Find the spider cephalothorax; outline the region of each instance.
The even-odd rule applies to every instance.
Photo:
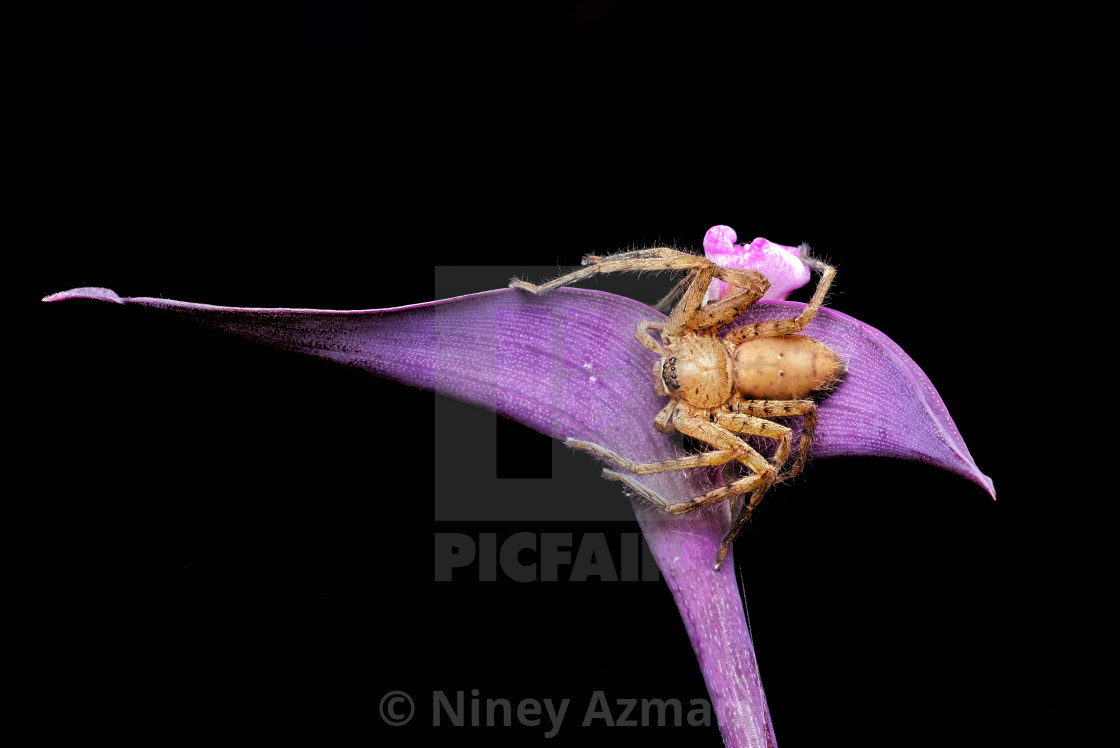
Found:
[[[802,246],[802,262],[822,273],[816,291],[802,313],[796,318],[755,323],[739,327],[724,335],[723,331],[764,294],[771,284],[760,272],[719,267],[705,258],[666,248],[628,252],[606,258],[588,257],[584,268],[540,286],[515,281],[512,285],[538,294],[601,272],[656,270],[689,270],[684,292],[665,322],[641,321],[635,333],[640,344],[661,355],[653,367],[656,391],[670,400],[653,421],[656,428],[667,433],[678,431],[711,446],[714,451],[651,463],[636,463],[600,445],[569,438],[569,445],[588,451],[635,475],[739,462],[749,473],[695,499],[673,504],[628,475],[605,469],[605,476],[622,481],[666,512],[678,514],[744,494],[751,494],[722,542],[715,565],[718,570],[731,543],[771,485],[792,478],[803,469],[816,427],[816,403],[810,398],[827,394],[843,377],[847,369],[839,356],[822,342],[798,333],[814,318],[835,275],[834,268],[809,257]],[[781,473],[792,452],[792,429],[769,419],[800,415],[804,420],[798,447],[789,470]],[[704,296],[714,277],[741,289],[728,298],[704,305]],[[741,437],[745,436],[771,438],[779,442],[772,457],[768,460]]]
[[[726,349],[719,341],[712,338],[691,338],[666,345],[670,355],[661,359],[660,369],[662,390],[659,394],[674,396],[700,407],[712,407],[726,402],[733,388],[733,363]]]

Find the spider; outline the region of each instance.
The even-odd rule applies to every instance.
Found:
[[[703,257],[667,248],[655,248],[626,252],[606,257],[587,256],[583,268],[538,286],[514,279],[510,286],[539,294],[601,273],[630,271],[687,270],[689,274],[657,306],[665,310],[679,290],[685,290],[665,322],[645,320],[638,323],[635,337],[644,347],[662,356],[654,365],[655,390],[670,399],[654,420],[654,427],[664,433],[680,432],[713,448],[708,452],[654,462],[636,463],[598,444],[569,438],[566,444],[592,454],[629,474],[604,469],[604,477],[619,481],[662,510],[677,515],[750,493],[720,545],[714,568],[719,571],[730,546],[770,487],[794,477],[803,470],[817,423],[817,406],[812,397],[826,396],[847,373],[843,360],[825,344],[800,333],[815,316],[836,273],[835,268],[808,256],[808,246],[801,245],[800,260],[821,275],[809,305],[795,318],[746,324],[721,337],[721,331],[764,295],[771,282],[758,271],[723,268]],[[632,477],[638,475],[736,463],[747,467],[745,474],[706,494],[674,504]],[[804,420],[798,447],[788,471],[781,473],[792,452],[792,429],[768,419],[800,415]],[[704,305],[704,297],[713,277],[740,289],[730,297]],[[770,461],[743,439],[743,435],[776,439],[778,445]]]

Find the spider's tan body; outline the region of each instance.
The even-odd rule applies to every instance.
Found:
[[[712,446],[711,452],[651,463],[636,463],[598,444],[568,438],[567,444],[594,454],[636,475],[739,462],[751,472],[705,495],[673,504],[628,475],[605,469],[604,476],[625,482],[630,488],[669,513],[679,514],[745,494],[751,494],[722,542],[714,568],[720,568],[730,544],[771,485],[791,478],[803,470],[816,425],[816,405],[811,396],[825,394],[842,379],[847,370],[841,358],[827,345],[799,332],[816,316],[836,270],[807,256],[802,246],[802,261],[822,274],[810,303],[797,318],[753,323],[722,335],[722,331],[765,293],[771,283],[758,271],[725,269],[702,257],[664,248],[628,252],[606,258],[592,257],[584,259],[585,268],[540,286],[517,281],[510,284],[538,294],[601,272],[656,270],[688,270],[684,293],[665,322],[646,320],[638,324],[635,337],[644,347],[662,355],[653,366],[656,391],[670,400],[653,421],[656,429],[668,433],[677,431]],[[768,419],[786,416],[801,416],[805,419],[793,466],[784,474],[778,475],[792,453],[792,429]],[[714,277],[741,289],[728,298],[704,305],[704,296]],[[742,439],[743,434],[777,439],[778,445],[770,461]],[[668,304],[671,294],[658,307]]]
[[[729,402],[733,394],[752,399],[777,400],[794,400],[828,389],[842,377],[845,367],[835,352],[815,339],[801,335],[789,335],[776,338],[762,338],[737,345],[717,342],[710,338],[694,338],[667,347],[672,356],[659,359],[654,366],[657,383],[658,394],[677,397],[701,408],[709,408]]]

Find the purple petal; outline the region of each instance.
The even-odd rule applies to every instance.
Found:
[[[48,296],[46,301],[81,298],[152,307],[258,342],[327,358],[395,381],[433,391],[498,412],[553,437],[593,440],[638,461],[662,459],[684,453],[674,440],[650,427],[664,402],[652,389],[650,373],[656,356],[636,342],[633,331],[639,320],[664,317],[637,301],[597,291],[564,288],[542,296],[504,289],[396,309],[347,311],[223,307],[153,298],[122,298],[108,289],[84,288]],[[821,405],[813,456],[874,455],[923,461],[960,474],[994,494],[991,480],[978,470],[939,396],[920,369],[900,348],[880,332],[838,312],[823,308],[805,332],[833,346],[850,369],[843,383]],[[770,720],[734,575],[711,569],[718,547],[731,519],[726,503],[672,518],[639,499],[633,499],[636,515],[656,561],[673,593],[702,669],[727,745],[775,745]],[[714,476],[704,470],[645,476],[642,482],[671,500],[690,498],[709,488]],[[791,302],[759,303],[742,316],[741,323],[795,316],[804,305]]]
[[[865,456],[888,457],[924,462],[958,474],[980,485],[995,499],[993,481],[978,469],[944,403],[922,370],[900,347],[880,331],[845,314],[823,307],[804,332],[831,346],[847,364],[848,372],[840,386],[822,402],[819,408],[819,423],[811,450],[812,457]],[[758,304],[748,310],[730,329],[757,321],[796,317],[805,304],[781,301]]]
[[[590,439],[642,461],[667,457],[666,438],[645,428],[664,403],[650,388],[648,373],[656,356],[639,345],[631,332],[640,319],[660,319],[664,316],[634,300],[584,289],[565,289],[540,297],[505,289],[388,310],[338,311],[223,307],[153,298],[122,298],[107,288],[81,288],[48,296],[44,301],[84,298],[161,308],[254,341],[328,358],[406,384],[434,391],[495,411],[552,437]],[[979,471],[939,395],[916,363],[882,332],[836,310],[823,308],[805,332],[836,349],[850,370],[839,388],[822,402],[812,457],[860,456],[890,457],[925,462],[964,476],[994,495],[993,482]],[[735,325],[795,316],[805,305],[795,302],[770,302],[750,307]],[[682,485],[664,489],[674,496]]]
[[[748,245],[736,244],[737,234],[728,226],[718,225],[709,229],[703,240],[705,256],[720,266],[739,269],[752,269],[763,273],[772,284],[762,299],[767,301],[786,300],[791,292],[807,284],[812,274],[800,259],[800,251],[795,248],[777,244],[763,238],[756,238]],[[709,298],[716,300],[723,298],[731,292],[732,287],[722,281],[714,280],[709,290]]]

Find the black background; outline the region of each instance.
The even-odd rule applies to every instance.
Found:
[[[636,532],[636,525],[433,526],[432,396],[318,361],[249,346],[143,311],[87,302],[40,305],[40,296],[80,285],[213,304],[353,309],[429,301],[435,265],[572,266],[584,254],[669,242],[698,249],[705,230],[720,223],[785,244],[808,242],[841,268],[831,305],[883,330],[913,356],[939,390],[980,468],[995,479],[999,502],[965,480],[921,465],[870,459],[815,461],[795,489],[767,503],[735,548],[761,669],[780,745],[803,746],[843,737],[856,744],[1047,745],[1080,720],[1073,668],[1082,598],[1070,581],[1089,565],[1070,540],[1084,510],[1061,497],[1066,464],[1022,374],[1043,324],[1023,318],[1065,287],[1028,256],[1037,245],[1087,246],[1047,198],[1048,132],[1034,120],[1036,72],[1014,39],[994,48],[975,24],[925,43],[918,20],[895,19],[892,34],[830,34],[829,18],[776,20],[756,11],[696,18],[659,3],[554,2],[516,10],[426,8],[386,11],[344,2],[257,12],[60,10],[41,24],[29,65],[47,84],[29,87],[28,271],[16,290],[34,335],[26,342],[32,382],[15,396],[35,413],[14,456],[31,481],[8,497],[31,512],[16,532],[29,542],[15,568],[28,634],[18,642],[33,664],[24,687],[45,733],[76,728],[118,737],[352,735],[398,745],[421,738],[433,689],[518,699],[573,699],[557,743],[720,744],[716,729],[576,728],[577,717],[596,689],[612,698],[704,698],[704,685],[668,590],[661,583],[433,583],[432,532]],[[481,458],[547,468],[549,444],[511,430],[495,445],[463,443]],[[408,727],[384,727],[376,706],[394,689],[410,692],[421,711]],[[436,729],[435,735],[521,745],[541,738],[541,729]]]

